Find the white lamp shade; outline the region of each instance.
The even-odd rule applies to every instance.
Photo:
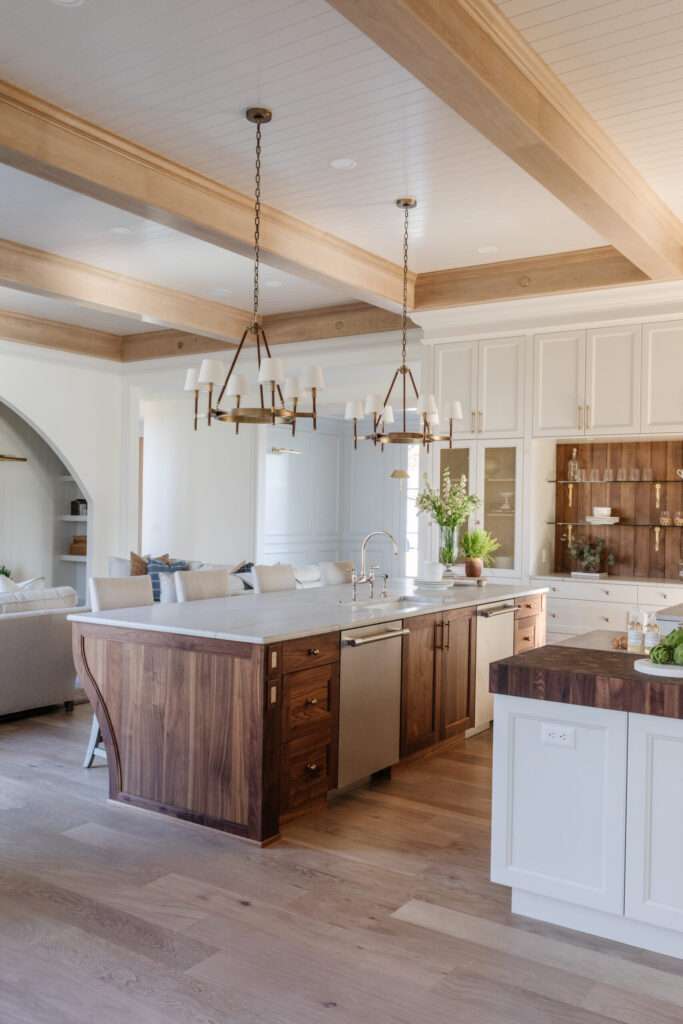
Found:
[[[438,410],[435,397],[432,393],[428,395],[423,395],[418,398],[417,407],[417,412],[422,415],[438,413]]]
[[[382,417],[384,424],[392,424],[395,422],[395,418],[393,409],[391,405],[386,405],[383,410]]]
[[[211,384],[216,385],[222,384],[226,374],[226,370],[224,365],[221,361],[212,359],[204,359],[201,364],[198,377],[198,384],[206,386]]]
[[[369,394],[366,396],[364,410],[366,415],[377,414],[381,413],[383,408],[383,402],[381,396],[378,394]]]
[[[427,402],[428,406],[427,411],[430,414],[438,414],[438,409],[435,396],[431,394],[427,396]]]
[[[230,397],[240,397],[246,394],[248,389],[248,384],[246,376],[244,374],[236,373],[238,374],[233,373],[228,382],[226,390],[226,395]]]
[[[284,380],[285,375],[283,361],[279,358],[266,357],[262,359],[258,375],[258,380],[259,384],[265,384],[278,383]]]
[[[439,417],[438,413],[428,413],[426,419],[427,417],[427,422],[430,427],[435,427],[439,425]]]
[[[284,398],[287,400],[297,399],[301,397],[301,389],[302,391],[301,383],[298,377],[287,377],[284,382]]]
[[[456,400],[452,402],[450,414],[452,419],[460,421],[464,420],[464,415],[462,405],[460,401]]]
[[[364,414],[362,401],[358,400],[346,401],[345,412],[345,420],[361,419]]]
[[[305,388],[309,390],[315,388],[317,390],[321,390],[325,388],[325,380],[323,371],[320,366],[312,366],[305,371],[303,377],[303,383]]]
[[[198,371],[195,367],[187,370],[185,379],[184,390],[187,391],[195,391],[198,387]]]

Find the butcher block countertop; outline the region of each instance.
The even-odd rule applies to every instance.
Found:
[[[683,678],[644,675],[633,668],[634,661],[643,656],[610,649],[611,638],[620,634],[601,631],[572,639],[556,645],[549,645],[493,663],[490,667],[490,689],[492,693],[619,711],[683,719]]]

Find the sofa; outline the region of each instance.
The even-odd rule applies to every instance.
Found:
[[[76,678],[72,654],[72,628],[67,616],[78,610],[76,593],[71,586],[0,594],[0,650],[2,657],[0,664],[0,716],[66,703],[84,701],[83,690],[75,690]]]

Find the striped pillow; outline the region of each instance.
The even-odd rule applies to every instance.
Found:
[[[150,559],[147,565],[147,574],[151,577],[153,591],[154,601],[159,603],[161,594],[161,586],[159,577],[160,573],[173,573],[177,571],[185,571],[189,569],[189,562],[182,560],[168,561],[157,559]]]

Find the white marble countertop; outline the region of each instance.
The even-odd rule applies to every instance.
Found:
[[[351,603],[352,589],[350,585],[261,594],[247,593],[237,596],[176,604],[157,604],[145,607],[76,614],[68,616],[71,621],[107,626],[169,633],[256,644],[269,644],[305,636],[327,633],[457,608],[500,603],[517,597],[547,592],[547,588],[520,584],[512,585],[458,586],[439,594],[417,592],[412,579],[394,579],[389,584],[390,598],[411,598],[398,607],[382,607],[381,600]],[[366,597],[367,587],[362,585],[359,596]]]

